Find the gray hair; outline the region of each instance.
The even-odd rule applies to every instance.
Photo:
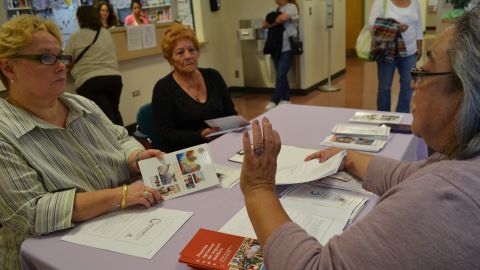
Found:
[[[454,71],[461,83],[463,91],[463,99],[457,115],[457,124],[455,130],[455,134],[457,138],[457,148],[452,157],[458,159],[468,159],[480,153],[480,29],[480,8],[475,8],[464,15],[455,22],[455,31],[449,53]]]

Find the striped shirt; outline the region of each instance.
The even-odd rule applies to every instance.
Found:
[[[114,125],[92,101],[77,95],[65,93],[60,99],[69,109],[65,128],[52,125],[9,103],[5,99],[0,99],[0,269],[20,269],[19,249],[22,242],[31,235],[42,235],[74,226],[71,221],[75,193],[92,191],[115,187],[128,182],[131,176],[126,159],[133,152],[144,147],[133,138],[129,137],[125,128]]]

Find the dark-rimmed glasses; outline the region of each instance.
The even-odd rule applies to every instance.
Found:
[[[61,55],[47,54],[42,54],[38,55],[18,55],[12,58],[21,58],[38,61],[42,64],[48,65],[52,65],[56,63],[57,59],[59,60],[66,65],[69,65],[72,61],[73,57],[71,55],[67,55],[59,54]]]
[[[454,75],[454,73],[452,72],[432,72],[426,71],[422,68],[412,68],[410,72],[412,81],[416,84],[420,83],[421,82],[423,77],[435,76],[446,75]]]

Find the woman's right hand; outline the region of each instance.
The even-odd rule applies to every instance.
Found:
[[[344,150],[340,148],[327,148],[318,151],[307,156],[304,161],[310,161],[308,160],[318,159],[320,163],[321,162],[324,162],[333,156],[342,151]],[[346,163],[346,159],[344,158],[338,170],[339,171],[343,171],[345,168]]]
[[[141,181],[137,181],[127,186],[128,188],[126,202],[126,207],[140,204],[145,206],[146,208],[150,208],[154,204],[163,200],[163,196],[159,192],[159,191],[153,188],[146,186]],[[122,187],[119,188],[122,189]]]
[[[245,132],[243,136],[243,146],[244,156],[240,179],[241,190],[245,196],[255,193],[257,191],[275,192],[275,178],[277,167],[277,160],[281,147],[281,142],[280,137],[277,131],[272,129],[272,125],[267,118],[264,118],[262,122],[263,128],[263,133],[258,121],[258,120],[253,121],[252,126],[252,143],[248,132]]]

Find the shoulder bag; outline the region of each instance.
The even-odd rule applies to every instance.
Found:
[[[370,54],[372,47],[372,36],[368,23],[366,23],[360,33],[356,41],[356,45],[355,47],[357,55],[360,59],[369,60],[371,60],[370,55]],[[384,16],[385,16],[387,9],[387,1],[389,0],[384,0],[383,2],[384,12]]]
[[[92,43],[85,48],[74,61],[73,64],[74,65],[78,62],[89,49],[96,41],[98,37],[101,30],[101,27],[97,32],[94,39]]]

